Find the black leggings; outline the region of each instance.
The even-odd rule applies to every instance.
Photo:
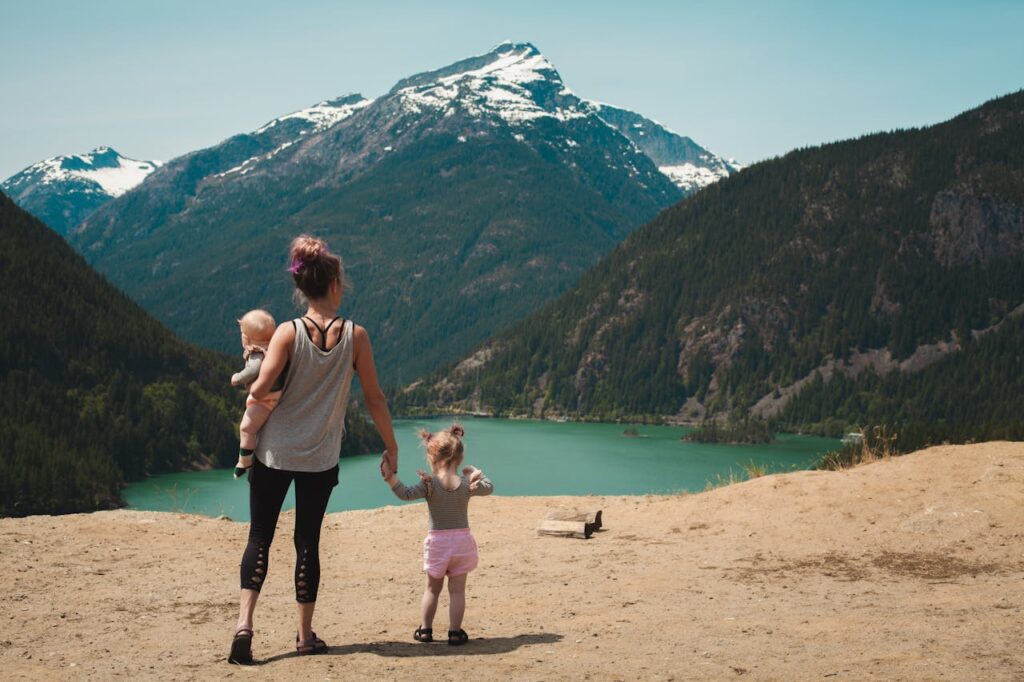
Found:
[[[338,482],[338,466],[324,472],[299,472],[271,469],[255,459],[249,473],[251,521],[247,545],[242,557],[240,575],[242,589],[260,590],[266,578],[269,561],[269,549],[273,540],[277,521],[290,484],[295,480],[296,512],[294,538],[296,553],[295,578],[296,600],[301,603],[315,603],[320,580],[319,543],[321,526],[332,489]]]

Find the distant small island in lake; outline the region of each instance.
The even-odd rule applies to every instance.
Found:
[[[716,422],[707,422],[698,427],[681,437],[683,441],[705,443],[754,444],[765,444],[770,443],[775,439],[774,430],[769,422],[752,419],[746,419],[741,421],[727,424],[720,424]]]

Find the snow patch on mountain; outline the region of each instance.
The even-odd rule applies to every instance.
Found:
[[[730,174],[727,170],[696,165],[692,163],[685,163],[680,165],[670,166],[659,166],[659,170],[685,192],[693,192],[724,178]]]
[[[281,152],[295,144],[302,137],[326,130],[371,104],[374,100],[366,99],[358,94],[351,94],[331,100],[326,100],[309,107],[274,119],[251,133],[256,136],[277,133],[277,139],[282,139],[281,133],[291,136],[269,152],[252,156],[234,167],[213,176],[219,178],[235,174],[244,175],[252,171],[257,164],[273,158]],[[280,131],[276,129],[286,122],[299,123],[298,127]]]
[[[295,144],[294,140],[283,143],[268,153],[251,157],[247,159],[240,164],[214,176],[220,178],[231,174],[238,173],[244,175],[252,170],[257,163],[268,160],[272,158],[282,151]]]
[[[113,149],[103,146],[84,154],[60,156],[44,160],[32,165],[5,181],[1,187],[13,196],[25,190],[42,186],[74,184],[76,192],[104,194],[114,197],[120,196],[139,184],[160,165],[160,161],[141,161],[122,156]]]
[[[349,95],[333,100],[326,100],[304,109],[274,119],[255,131],[254,134],[259,135],[288,120],[307,121],[313,125],[310,131],[304,131],[299,134],[309,134],[309,132],[319,132],[332,126],[372,103],[372,100],[363,98],[359,95]]]
[[[678,134],[665,125],[629,110],[593,100],[585,100],[586,104],[603,120],[622,134],[657,165],[660,171],[688,195],[743,169],[741,165],[732,160],[726,160],[701,146],[688,137]]]

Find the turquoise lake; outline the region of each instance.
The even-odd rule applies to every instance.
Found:
[[[770,445],[731,445],[687,443],[679,439],[687,430],[680,427],[465,418],[462,423],[465,429],[466,463],[481,467],[495,484],[495,494],[515,496],[657,494],[700,490],[732,473],[744,479],[743,464],[753,462],[765,467],[769,473],[810,468],[824,452],[838,447],[838,440],[781,433]],[[226,515],[237,521],[248,521],[248,488],[244,478],[235,482],[229,469],[161,475],[128,485],[123,496],[132,509],[187,512],[211,516]],[[339,485],[334,491],[327,511],[371,508],[404,503],[396,499],[379,476],[377,454],[341,459]],[[399,474],[404,482],[413,482],[417,468],[427,468],[416,432],[420,427],[435,431],[450,425],[451,419],[397,420],[394,425],[399,446]],[[639,437],[623,436],[625,428],[636,428]],[[293,495],[290,491],[285,509],[293,508]]]

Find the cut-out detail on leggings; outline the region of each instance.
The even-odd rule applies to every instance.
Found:
[[[334,468],[323,472],[297,472],[271,468],[256,459],[250,485],[250,523],[246,549],[243,554],[240,573],[242,588],[259,589],[257,582],[252,580],[258,567],[263,569],[262,582],[267,583],[270,571],[270,549],[273,545],[278,527],[281,507],[294,485],[297,504],[293,542],[295,551],[289,577],[293,578],[290,593],[302,603],[316,602],[321,575],[318,546],[323,519],[322,509],[326,508],[331,491],[337,485],[338,469]],[[274,562],[281,558],[280,548],[276,551]]]
[[[260,584],[262,581],[262,577],[258,576],[253,576],[251,579],[252,582],[256,584]]]

